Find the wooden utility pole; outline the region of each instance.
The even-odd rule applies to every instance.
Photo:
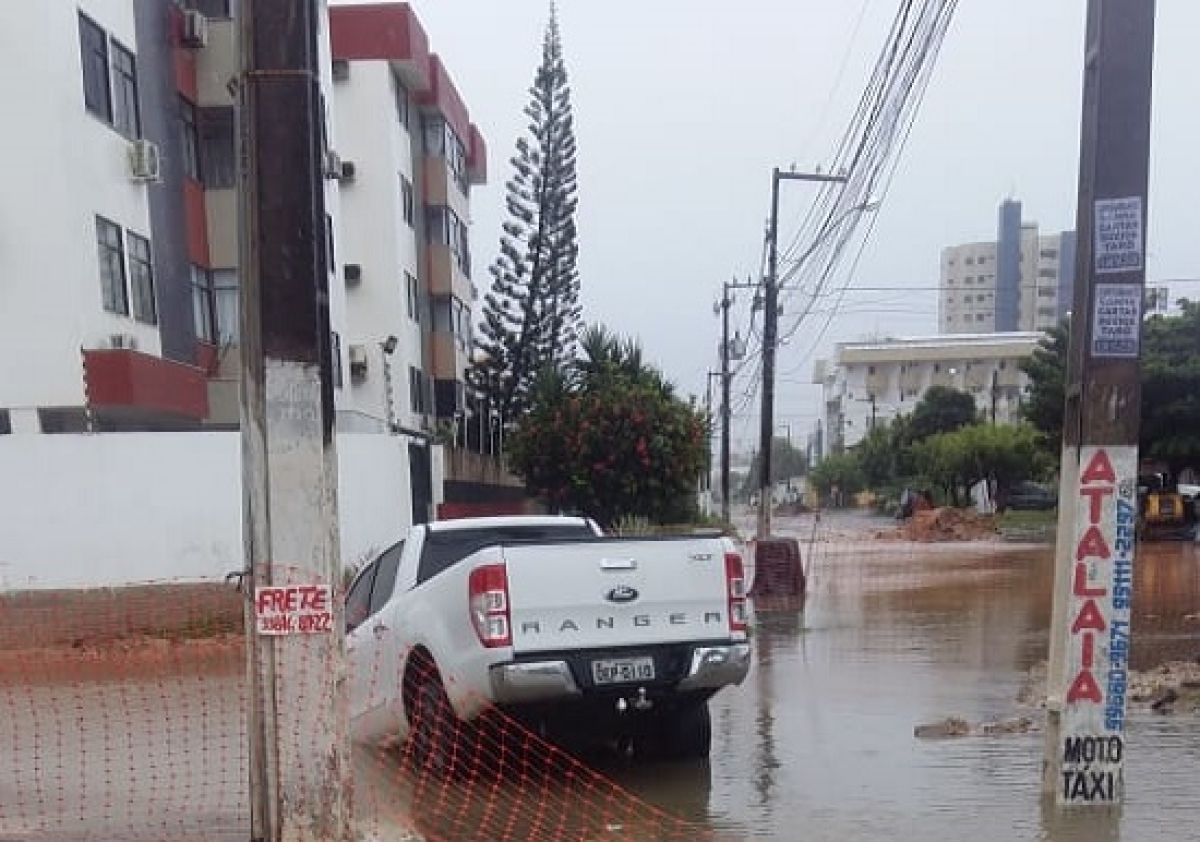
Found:
[[[1124,726],[1135,537],[1140,399],[1140,365],[1155,5],[1153,0],[1090,0],[1088,7],[1077,222],[1078,248],[1070,355],[1066,389],[1058,534],[1048,676],[1048,697],[1043,790],[1061,805],[1113,805],[1123,799]]]
[[[336,585],[340,577],[327,236],[324,191],[324,113],[319,77],[319,37],[323,4],[315,0],[253,0],[239,5],[242,68],[239,99],[240,147],[241,414],[245,540],[251,590],[247,611],[251,809],[252,839],[256,842],[347,842],[350,838],[350,765],[344,673],[343,614]]]

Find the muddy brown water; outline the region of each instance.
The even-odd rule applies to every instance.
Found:
[[[571,810],[614,809],[607,838],[723,839],[959,842],[963,840],[1042,840],[1049,842],[1200,840],[1200,717],[1185,712],[1168,718],[1135,711],[1129,720],[1125,804],[1118,811],[1064,812],[1042,806],[1039,790],[1041,733],[928,741],[914,739],[913,727],[953,715],[981,723],[1029,713],[1016,700],[1029,667],[1046,656],[1052,557],[1050,548],[901,544],[856,539],[880,524],[850,517],[814,528],[807,519],[783,520],[776,530],[800,535],[811,591],[804,604],[757,611],[755,666],[743,686],[721,692],[712,702],[714,741],[708,764],[606,764],[601,772],[631,796],[590,805],[588,792],[571,794],[561,834],[526,837],[570,839]],[[19,684],[9,675],[0,686],[0,839],[246,839],[244,689],[237,669],[194,675],[165,674],[143,681]],[[1142,545],[1137,564],[1133,661],[1135,668],[1200,656],[1200,554],[1193,544]],[[365,757],[355,757],[359,813],[383,839],[415,799],[394,756]],[[494,829],[461,821],[498,793],[481,787],[435,802],[415,794],[430,838],[495,839]],[[650,808],[662,809],[686,823],[667,834],[630,834]],[[528,816],[546,791],[508,792]]]

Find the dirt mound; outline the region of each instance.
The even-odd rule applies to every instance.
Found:
[[[983,540],[995,538],[998,533],[995,516],[983,515],[969,509],[938,508],[914,512],[913,516],[895,529],[879,533],[878,538],[888,540],[902,540],[920,542],[942,542]]]

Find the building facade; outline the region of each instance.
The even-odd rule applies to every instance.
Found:
[[[10,101],[22,130],[5,133],[0,145],[12,163],[9,186],[0,197],[0,346],[0,434],[232,429],[238,422],[238,236],[235,101],[238,72],[235,9],[229,0],[82,0],[78,3],[16,4],[0,39]],[[427,441],[437,417],[452,418],[461,407],[473,298],[467,223],[469,187],[486,176],[486,148],[446,70],[407,3],[322,8],[321,81],[325,109],[326,243],[338,424],[343,431],[400,434]]]
[[[841,452],[862,440],[872,427],[911,412],[931,386],[940,385],[971,393],[982,416],[997,423],[1013,423],[1019,420],[1020,402],[1029,382],[1019,363],[1032,354],[1043,334],[1035,332],[1014,332],[902,338],[838,344],[834,361],[817,361],[813,381],[823,387],[822,417],[814,438],[814,451],[822,457]]]
[[[942,333],[952,334],[1046,330],[1060,322],[1071,309],[1074,291],[1075,232],[1042,234],[1036,223],[1023,220],[1021,202],[1006,200],[999,208],[996,240],[948,247],[942,251],[939,290],[939,328]]]
[[[441,58],[430,51],[427,35],[407,4],[338,6],[331,9],[335,116],[341,168],[342,277],[345,283],[351,360],[348,408],[357,426],[429,430],[431,418],[451,422],[466,409],[464,377],[472,342],[472,308],[477,295],[473,281],[468,221],[470,188],[486,179],[486,146]]]

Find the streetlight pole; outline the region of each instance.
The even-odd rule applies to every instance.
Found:
[[[757,537],[761,539],[769,538],[771,530],[771,470],[772,466],[771,447],[774,429],[775,368],[778,325],[778,211],[780,182],[785,180],[830,183],[844,183],[848,178],[843,175],[785,172],[776,168],[772,169],[771,206],[768,228],[768,268],[764,283],[764,316],[762,362],[762,401],[760,422],[760,480]],[[824,241],[824,237],[842,222],[843,216],[820,233],[816,241],[796,262],[801,265]],[[866,209],[865,205],[848,209],[847,214]]]

